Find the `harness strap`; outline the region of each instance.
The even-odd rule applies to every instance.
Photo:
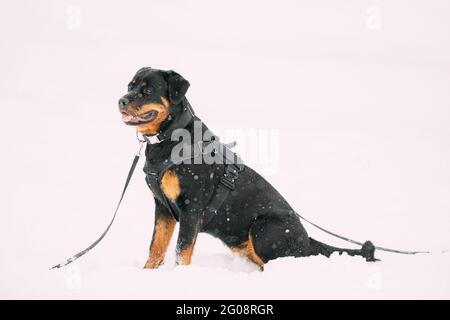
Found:
[[[239,173],[243,171],[245,167],[242,163],[242,161],[234,152],[229,149],[228,145],[223,144],[216,140],[212,140],[210,141],[201,141],[197,144],[190,145],[191,151],[200,150],[200,151],[180,159],[175,162],[171,159],[167,161],[163,167],[158,170],[160,172],[152,172],[148,167],[144,167],[144,171],[147,175],[148,179],[153,179],[153,185],[150,180],[147,182],[156,188],[156,194],[177,221],[180,214],[179,208],[168,201],[166,197],[162,191],[159,183],[162,179],[163,174],[174,165],[182,164],[185,161],[194,159],[212,152],[217,152],[220,158],[224,160],[225,164],[225,171],[219,182],[209,203],[205,208],[203,215],[209,217],[207,221],[204,221],[204,227],[216,216],[218,211],[230,192],[235,189],[235,182],[238,178]],[[232,142],[231,147],[235,146]]]
[[[216,188],[215,192],[211,200],[203,214],[204,217],[208,217],[208,220],[204,221],[203,229],[218,215],[218,211],[228,196],[230,192],[235,190],[235,181],[238,179],[239,173],[243,171],[245,167],[241,164],[227,164],[225,167],[225,172]]]

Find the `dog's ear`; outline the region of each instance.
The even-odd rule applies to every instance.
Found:
[[[166,80],[168,85],[168,89],[169,99],[172,104],[177,104],[181,102],[187,91],[190,85],[190,83],[179,74],[171,70],[166,72]]]

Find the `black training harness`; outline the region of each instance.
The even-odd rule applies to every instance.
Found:
[[[208,220],[204,220],[204,226],[215,216],[223,203],[231,191],[235,190],[235,183],[239,175],[245,168],[240,159],[235,153],[230,150],[228,146],[216,140],[202,141],[196,144],[193,144],[188,147],[192,151],[189,156],[176,161],[169,159],[159,162],[155,162],[147,158],[144,168],[146,175],[146,181],[153,192],[155,197],[170,211],[177,221],[180,214],[180,208],[173,202],[167,198],[161,189],[161,183],[164,173],[172,167],[183,163],[187,160],[191,161],[196,158],[201,157],[212,152],[217,153],[223,161],[224,167],[224,172],[220,180],[215,189],[214,194],[202,215]]]

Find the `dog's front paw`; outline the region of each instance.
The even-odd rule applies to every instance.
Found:
[[[176,265],[181,266],[186,266],[191,264],[191,262],[189,261],[184,260],[180,258],[177,258],[176,261]]]
[[[163,263],[163,261],[154,260],[148,259],[146,263],[145,264],[144,269],[156,269],[160,267]]]
[[[177,255],[176,258],[176,265],[185,266],[190,265],[191,263],[191,257],[182,255]]]

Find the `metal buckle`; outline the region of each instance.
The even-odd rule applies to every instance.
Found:
[[[151,136],[147,136],[145,137],[147,141],[151,144],[157,144],[161,142],[162,140],[158,138],[158,135],[155,135]]]
[[[234,180],[230,180],[223,176],[222,178],[221,176],[220,182],[228,188],[233,191],[234,189],[235,191],[235,187]]]
[[[231,190],[235,190],[235,181],[238,177],[239,172],[241,171],[239,167],[236,165],[226,165],[224,174],[221,178],[220,180],[222,184],[223,184]]]
[[[238,172],[239,172],[237,167],[233,165],[226,165],[225,172],[232,175],[234,180],[235,179],[238,177]]]

